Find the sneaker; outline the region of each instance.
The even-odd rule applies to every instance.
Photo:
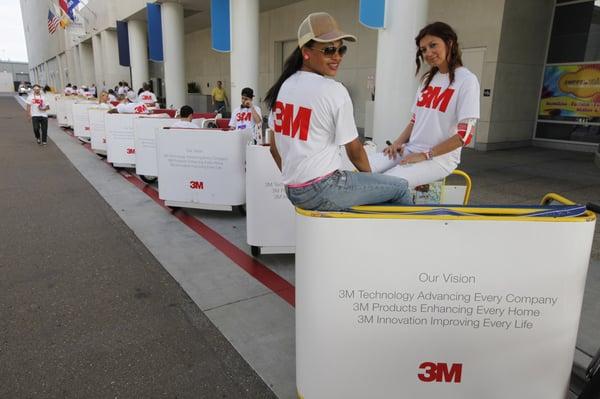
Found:
[[[47,142],[42,142],[41,144],[42,146],[46,146],[47,144]]]
[[[37,139],[37,143],[40,144],[41,144],[41,139]]]

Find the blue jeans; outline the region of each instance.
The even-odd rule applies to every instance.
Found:
[[[379,174],[344,171],[336,171],[329,177],[305,187],[295,188],[286,186],[286,193],[292,204],[300,208],[308,210],[331,211],[339,211],[348,209],[354,206],[372,204],[413,205],[412,196],[408,187],[408,183],[405,179]]]

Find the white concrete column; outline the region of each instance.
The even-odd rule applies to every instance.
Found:
[[[57,62],[58,74],[58,75],[56,83],[56,88],[57,92],[62,92],[66,84],[64,74],[63,58],[62,54],[58,54],[56,57]]]
[[[104,73],[103,69],[102,50],[101,40],[100,35],[96,34],[92,36],[92,51],[93,55],[94,75],[94,79],[97,89],[99,95],[101,90],[106,90]]]
[[[425,26],[427,20],[428,0],[422,0],[386,1],[386,27],[378,32],[376,75],[376,86],[374,112],[373,138],[379,149],[384,149],[386,140],[394,141],[410,120],[410,112],[418,85],[418,80],[415,76],[415,68],[414,55],[416,51],[414,40],[420,29]]]
[[[75,83],[75,78],[74,73],[75,75],[73,49],[66,49],[65,52],[66,65],[65,78],[65,86],[70,83],[71,85]]]
[[[165,2],[161,4],[161,16],[163,48],[164,68],[164,78],[166,97],[166,106],[169,107],[179,108],[186,104],[187,100],[186,96],[187,92],[185,77],[184,26],[183,17],[183,8],[181,4],[170,2]]]
[[[233,104],[237,103],[243,88],[248,87],[252,88],[257,96],[261,93],[258,86],[259,78],[259,0],[231,0],[230,6],[231,18],[231,38],[232,46],[230,56],[230,77],[231,81],[229,97]]]
[[[129,68],[119,65],[118,58],[118,44],[116,31],[110,30],[105,30],[101,32],[102,62],[105,79],[107,88],[113,88],[117,85],[119,81],[129,81],[130,79]]]
[[[142,87],[143,83],[148,81],[149,77],[147,31],[147,26],[145,21],[130,20],[128,23],[128,31],[130,58],[132,86],[131,86],[136,92]]]
[[[48,61],[45,61],[43,65],[44,75],[43,73],[44,86],[47,85],[49,85],[50,80],[48,64]]]
[[[79,45],[77,45],[73,48],[73,52],[74,68],[73,80],[72,84],[80,88],[82,81],[81,69],[80,54]]]
[[[89,87],[94,81],[94,73],[93,56],[92,47],[90,43],[83,43],[83,42],[79,44],[79,51],[81,71],[80,80],[81,80],[80,84],[85,85]]]

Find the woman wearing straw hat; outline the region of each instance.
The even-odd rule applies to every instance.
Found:
[[[333,17],[326,13],[312,13],[301,23],[298,33],[298,46],[286,61],[283,73],[267,93],[265,100],[271,110],[270,127],[275,131],[275,139],[271,141],[271,152],[281,171],[288,197],[293,204],[304,209],[315,210],[344,210],[356,205],[384,203],[410,204],[411,199],[406,180],[396,177],[363,173],[371,171],[367,156],[359,139],[353,115],[353,107],[349,94],[342,84],[334,80],[347,49],[342,40],[355,41],[355,37],[342,31]],[[341,163],[340,146],[344,146],[349,158],[359,172],[340,171]]]

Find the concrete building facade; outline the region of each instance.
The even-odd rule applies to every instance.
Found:
[[[554,64],[549,57],[554,45],[569,39],[583,45],[583,53],[560,59],[559,65],[600,62],[600,18],[596,18],[600,7],[592,0],[475,0],[404,0],[400,2],[386,2],[386,23],[384,30],[372,29],[360,24],[360,0],[230,0],[231,16],[231,52],[217,52],[211,46],[211,0],[161,1],[164,62],[148,61],[146,4],[153,0],[91,0],[77,12],[81,21],[77,29],[60,30],[49,36],[45,24],[47,9],[34,0],[21,0],[32,80],[62,88],[68,82],[80,85],[94,83],[101,88],[113,87],[120,80],[133,81],[135,91],[143,80],[158,79],[164,86],[167,105],[179,106],[186,101],[186,83],[195,82],[203,94],[210,94],[217,80],[222,80],[234,105],[238,102],[240,87],[252,85],[259,101],[280,74],[284,60],[295,49],[298,25],[310,12],[325,11],[333,15],[344,29],[358,37],[357,43],[352,43],[336,78],[347,87],[353,101],[357,126],[380,145],[387,139],[396,137],[409,118],[409,111],[418,83],[414,73],[415,35],[424,24],[439,20],[448,23],[457,31],[465,65],[479,77],[481,88],[481,117],[473,146],[480,150],[492,150],[533,144],[594,152],[600,141],[600,114],[584,117],[547,118],[540,122],[539,111],[545,70]],[[119,66],[116,27],[117,20],[128,22],[131,68]],[[564,19],[589,16],[575,34],[564,28]],[[393,7],[403,8],[395,14]]]

